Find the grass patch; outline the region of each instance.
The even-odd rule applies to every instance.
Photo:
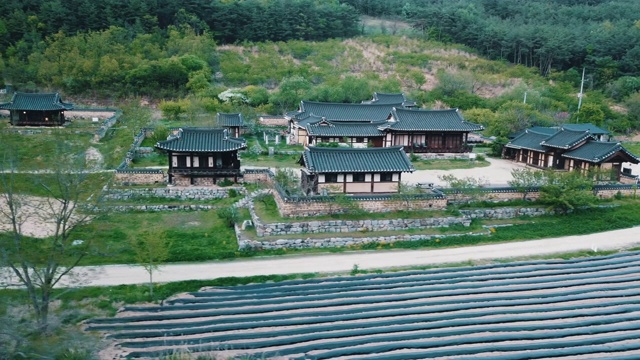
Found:
[[[154,151],[154,152],[145,156],[136,156],[133,160],[129,165],[130,168],[137,168],[156,167],[160,166],[167,167],[169,166],[168,159],[168,155],[164,154]]]
[[[263,155],[256,155],[248,152],[240,153],[241,161],[242,165],[254,166],[267,167],[287,167],[298,168],[301,166],[297,163],[299,160],[301,155],[295,154],[274,154],[273,156]]]
[[[98,217],[88,224],[78,228],[74,235],[75,239],[90,239],[98,246],[98,251],[88,256],[83,264],[112,264],[135,263],[135,258],[128,239],[145,226],[153,226],[166,232],[171,244],[168,262],[193,261],[199,261],[219,259],[227,259],[241,256],[237,251],[237,243],[233,229],[228,227],[218,218],[215,210],[209,211],[183,211],[151,213],[147,212],[134,212],[106,214]]]
[[[57,128],[53,129],[28,129],[38,133],[28,134],[21,134],[14,132],[4,132],[0,133],[0,159],[16,159],[16,170],[40,170],[49,168],[53,164],[58,163],[63,155],[68,154],[83,154],[91,145],[91,140],[93,135],[93,131],[74,130],[63,128]]]
[[[49,193],[42,184],[53,183],[55,174],[16,173],[11,175],[14,177],[14,182],[13,187],[15,192],[18,193],[35,196],[46,196],[50,195]],[[96,194],[100,193],[105,184],[110,181],[113,176],[112,172],[104,172],[102,173],[92,173],[86,174],[86,180],[82,189],[88,194]]]
[[[485,160],[473,160],[473,161],[465,159],[435,159],[433,160],[422,160],[412,161],[413,166],[417,170],[443,170],[464,169],[468,169],[482,167],[487,167],[491,164]]]
[[[624,141],[623,146],[632,153],[635,154],[640,154],[640,142],[625,142]]]

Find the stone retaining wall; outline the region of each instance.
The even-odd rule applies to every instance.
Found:
[[[137,206],[119,205],[113,206],[107,206],[103,209],[113,212],[145,211],[148,212],[171,211],[205,211],[219,208],[217,206],[207,205],[141,205]]]
[[[363,231],[401,231],[409,229],[419,229],[447,227],[458,225],[467,226],[471,224],[472,219],[511,219],[521,216],[543,216],[550,212],[542,208],[506,208],[461,210],[462,217],[442,217],[407,219],[369,220],[338,220],[297,222],[275,223],[264,223],[258,218],[252,205],[250,205],[250,212],[258,237],[302,234],[327,233],[345,233]]]
[[[379,220],[337,220],[282,223],[276,223],[264,224],[254,219],[254,224],[258,236],[273,236],[312,233],[341,233],[375,231],[400,231],[410,229],[422,229],[440,227],[448,227],[454,225],[470,226],[471,219],[460,217],[443,217],[441,218],[403,219]]]
[[[257,250],[280,249],[322,248],[346,247],[370,243],[393,243],[399,241],[408,241],[429,240],[438,241],[443,238],[467,235],[483,235],[487,233],[474,233],[447,235],[409,235],[383,236],[377,236],[356,238],[352,237],[335,237],[320,239],[303,238],[295,239],[281,239],[273,241],[256,241],[247,239],[240,236],[238,238],[238,245],[240,250]],[[235,233],[241,234],[237,227]]]
[[[195,187],[181,188],[163,187],[161,188],[142,188],[120,189],[110,189],[105,192],[105,200],[133,200],[139,198],[151,198],[149,197],[183,200],[208,200],[224,198],[228,197],[229,190],[233,189],[241,193],[245,190],[240,187],[212,188],[203,188]]]
[[[156,184],[165,183],[166,175],[162,170],[155,171],[135,170],[117,170],[115,173],[114,181],[119,184],[128,185],[134,184],[139,185]]]
[[[510,207],[504,207],[506,208],[482,209],[464,210],[460,210],[461,215],[468,219],[512,219],[521,216],[529,216],[536,217],[551,214],[554,212],[541,208],[532,208]]]
[[[403,210],[427,209],[440,210],[446,209],[447,203],[447,199],[443,197],[438,197],[407,200],[398,199],[391,196],[380,196],[378,199],[374,198],[363,200],[356,199],[352,201],[361,209],[368,212],[383,212]],[[325,215],[335,213],[345,212],[336,202],[311,199],[308,201],[291,201],[287,199],[283,199],[278,191],[272,191],[279,210],[282,217],[303,217]]]
[[[245,169],[243,174],[242,181],[246,183],[257,183],[272,184],[272,175],[267,171],[253,171],[250,169]]]

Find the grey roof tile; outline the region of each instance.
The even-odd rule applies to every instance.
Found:
[[[484,130],[483,126],[465,121],[457,109],[436,110],[403,109],[397,108],[392,109],[392,118],[396,121],[389,123],[388,129],[392,131],[459,131],[466,132]]]
[[[569,149],[578,144],[590,138],[593,138],[593,135],[588,131],[575,131],[563,128],[559,131],[542,142],[542,145],[550,147],[565,149]]]
[[[176,136],[165,141],[158,142],[155,146],[160,149],[178,152],[224,152],[233,151],[246,148],[246,144],[244,139],[234,138],[229,137],[226,129],[214,128],[181,128]]]
[[[312,173],[323,173],[376,172],[413,172],[414,169],[407,155],[401,147],[369,148],[329,148],[311,146],[305,149],[300,162]]]
[[[400,107],[403,103],[391,104],[357,104],[335,103],[305,101],[301,101],[300,110],[293,116],[297,119],[303,119],[311,115],[322,117],[332,121],[361,121],[368,122],[386,120],[389,116],[393,107]]]
[[[532,150],[544,152],[548,149],[541,145],[543,141],[549,138],[549,134],[543,133],[538,132],[530,130],[526,130],[505,145],[505,146],[509,148],[519,149],[523,148],[524,149]]]
[[[605,161],[618,153],[621,153],[628,157],[628,162],[639,163],[640,159],[625,148],[620,143],[612,142],[602,142],[593,140],[592,139],[578,148],[563,154],[562,156],[568,158],[581,160],[596,163],[600,163]]]
[[[243,116],[239,113],[217,113],[217,126],[222,127],[240,127],[244,126]]]
[[[610,132],[590,123],[581,123],[579,124],[563,124],[561,127],[565,129],[576,131],[587,131],[595,135],[605,135],[610,133]]]
[[[369,123],[349,122],[334,122],[326,121],[324,122],[307,125],[306,128],[309,134],[315,136],[340,137],[344,136],[351,137],[367,137],[384,136],[384,133],[378,128],[386,123],[386,121]]]
[[[28,93],[16,92],[13,96],[11,102],[0,104],[0,109],[9,110],[41,111],[72,110],[74,104],[62,102],[59,93]]]

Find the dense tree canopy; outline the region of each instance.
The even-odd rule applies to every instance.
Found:
[[[354,36],[358,31],[358,15],[351,6],[331,0],[322,1],[306,0],[266,0],[227,1],[219,0],[210,1],[200,0],[183,1],[175,0],[105,0],[97,2],[93,0],[5,0],[0,3],[0,52],[22,41],[29,42],[61,32],[72,35],[82,32],[105,30],[113,26],[126,29],[130,36],[142,33],[151,33],[159,29],[164,30],[171,26],[188,25],[199,35],[206,31],[211,32],[218,43],[231,43],[245,41],[284,41],[292,39],[311,40]]]
[[[553,69],[562,70],[586,67],[593,76],[590,80],[597,86],[602,86],[622,75],[638,76],[640,69],[640,22],[637,17],[637,0],[579,0],[447,0],[389,0],[385,1],[367,0],[340,0],[353,6],[364,14],[374,16],[395,16],[411,22],[412,26],[431,39],[461,43],[476,49],[484,55],[538,68],[541,74],[548,75]]]

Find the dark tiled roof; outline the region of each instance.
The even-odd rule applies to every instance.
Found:
[[[394,131],[461,131],[466,132],[483,130],[483,126],[465,121],[457,109],[437,110],[400,109],[394,108],[392,111],[392,116],[395,121],[390,123],[388,129]]]
[[[367,137],[384,136],[383,132],[379,130],[379,126],[385,125],[386,121],[370,123],[350,122],[336,122],[334,123],[327,121],[323,123],[310,125],[306,126],[309,135],[317,136],[336,137],[341,137],[345,136],[350,137]]]
[[[569,149],[581,142],[589,138],[592,138],[592,134],[587,131],[575,131],[566,129],[562,129],[542,142],[542,145],[550,147],[565,149]]]
[[[323,121],[327,120],[322,117],[317,116],[313,115],[310,115],[298,121],[298,126],[305,127],[309,125],[312,125],[317,124]]]
[[[369,148],[329,148],[312,146],[305,149],[301,159],[304,166],[312,173],[337,173],[360,172],[413,172],[414,170],[407,155],[401,147]]]
[[[182,128],[175,137],[165,141],[157,142],[156,147],[160,149],[181,152],[224,152],[237,150],[247,148],[244,139],[234,138],[229,137],[226,129],[214,128]]]
[[[238,113],[217,113],[217,126],[222,127],[242,127],[244,124],[242,114]]]
[[[15,92],[10,103],[0,104],[0,109],[9,110],[54,111],[59,110],[61,111],[73,109],[73,104],[62,102],[59,93],[27,93]]]
[[[509,148],[520,149],[522,148],[536,151],[545,152],[547,149],[541,145],[542,142],[548,138],[549,138],[549,134],[542,133],[531,130],[526,130],[505,145],[505,146]]]
[[[525,133],[527,131],[532,131],[537,133],[546,134],[550,136],[556,133],[559,129],[558,127],[551,127],[533,126],[533,127],[523,130],[519,132],[514,135],[510,135],[509,138],[514,139]]]
[[[354,104],[302,101],[299,112],[293,116],[297,119],[303,119],[310,115],[320,116],[332,121],[363,121],[368,122],[386,120],[389,116],[393,107],[400,107],[403,103],[389,104]]]
[[[612,142],[602,142],[593,140],[592,139],[578,148],[563,154],[563,157],[581,160],[596,163],[601,163],[618,153],[623,153],[629,158],[628,162],[639,163],[640,159],[623,147],[620,143]]]
[[[582,124],[564,124],[563,123],[562,128],[569,130],[578,131],[587,131],[595,135],[605,135],[609,134],[609,131],[603,129],[593,124],[589,123],[584,123]]]

